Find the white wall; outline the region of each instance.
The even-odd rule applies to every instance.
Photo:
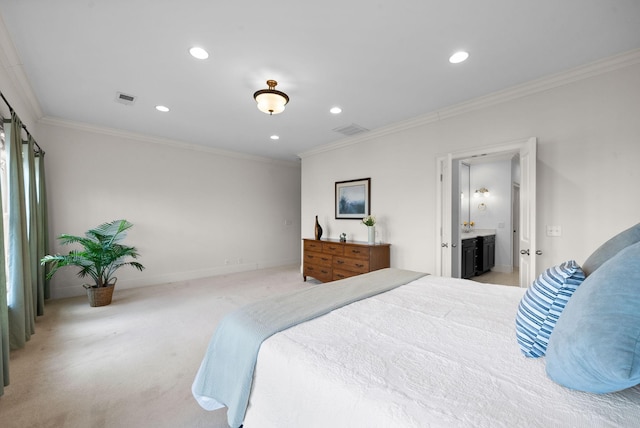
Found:
[[[16,53],[1,16],[0,17],[0,90],[11,106],[18,114],[22,122],[29,130],[32,135],[37,139],[37,131],[35,124],[37,119],[42,113],[30,87],[25,77],[21,62]],[[1,99],[0,101],[0,114],[7,119],[11,119],[10,110]]]
[[[134,224],[126,241],[137,247],[141,255],[140,262],[147,268],[142,272],[126,267],[118,272],[118,288],[148,285],[279,265],[298,264],[300,259],[300,167],[298,163],[281,162],[204,150],[182,144],[166,144],[150,139],[55,121],[45,120],[39,124],[40,135],[47,136],[40,143],[46,151],[46,166],[52,251],[69,251],[64,247],[59,247],[53,238],[61,233],[81,234],[89,228],[110,220],[125,218]],[[52,282],[52,298],[82,294],[82,280],[77,278],[73,267],[58,272]]]
[[[612,235],[640,221],[640,200],[636,197],[640,174],[640,52],[602,62],[542,81],[532,83],[383,130],[302,154],[302,237],[313,237],[313,217],[318,214],[329,237],[337,237],[341,231],[358,240],[366,240],[365,227],[353,221],[334,220],[334,181],[371,177],[372,211],[381,220],[378,228],[384,241],[391,243],[391,266],[429,272],[435,272],[436,248],[436,157],[442,154],[515,141],[530,137],[538,137],[537,176],[537,243],[543,254],[537,258],[538,271],[572,257],[581,263],[595,248]],[[562,237],[545,237],[545,225],[561,225]]]

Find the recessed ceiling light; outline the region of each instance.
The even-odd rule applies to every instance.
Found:
[[[189,53],[194,57],[198,59],[207,59],[209,55],[207,51],[202,48],[198,47],[194,47],[190,48]]]
[[[170,109],[167,107],[163,105],[158,105],[155,107],[157,111],[164,112],[169,112]]]
[[[333,114],[338,114],[342,112],[342,110],[341,108],[336,106],[336,107],[331,108],[330,111]]]
[[[449,62],[455,64],[460,63],[466,60],[469,56],[470,55],[466,52],[464,51],[460,51],[455,53],[449,58]]]
[[[272,135],[271,134],[270,139],[275,140],[279,140],[280,137],[277,135]]]

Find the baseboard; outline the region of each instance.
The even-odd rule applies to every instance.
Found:
[[[245,263],[239,264],[218,266],[201,270],[182,272],[152,276],[148,276],[138,279],[126,279],[118,280],[117,285],[117,289],[127,289],[144,287],[184,281],[235,273],[286,266],[294,266],[300,263],[299,259],[289,260],[271,262]],[[81,296],[86,294],[86,292],[80,283],[62,287],[52,287],[51,294],[51,299],[58,299]]]

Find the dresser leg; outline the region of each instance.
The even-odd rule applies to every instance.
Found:
[[[307,280],[307,276],[305,275],[303,275],[303,278],[306,283]]]

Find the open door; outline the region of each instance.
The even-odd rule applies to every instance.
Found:
[[[452,245],[457,243],[451,241],[452,237],[452,227],[459,227],[452,224],[452,161],[486,155],[497,155],[507,153],[519,153],[521,170],[519,227],[520,233],[519,245],[520,287],[528,287],[536,277],[536,269],[535,256],[540,253],[536,247],[536,150],[537,138],[532,138],[507,144],[487,147],[462,152],[450,153],[437,158],[437,175],[438,184],[436,206],[437,204],[436,231],[437,240],[436,259],[436,275],[451,277]]]
[[[451,153],[446,156],[438,158],[437,163],[437,175],[436,179],[439,184],[437,187],[437,216],[436,221],[437,227],[436,236],[440,238],[436,240],[436,275],[450,277],[451,275],[452,252],[453,244],[451,240],[452,236],[452,199],[451,195],[452,171],[452,155]]]
[[[535,138],[531,138],[520,150],[521,179],[520,188],[520,220],[519,224],[520,228],[519,262],[520,282],[520,287],[528,287],[536,278],[536,255],[542,254],[536,247],[536,147],[537,142]]]

